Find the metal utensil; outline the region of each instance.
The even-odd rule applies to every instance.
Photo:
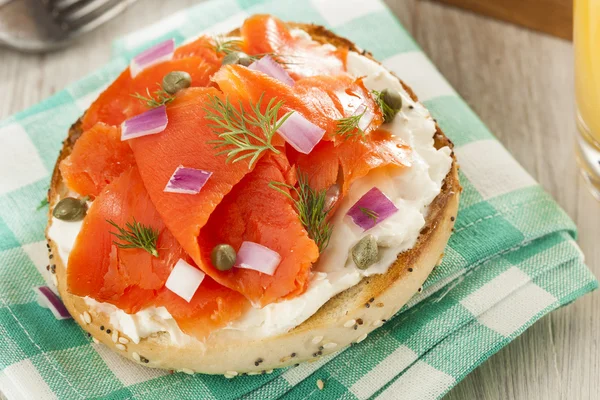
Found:
[[[33,52],[45,52],[63,47],[79,36],[96,28],[116,16],[137,0],[0,0],[0,44],[24,51]]]

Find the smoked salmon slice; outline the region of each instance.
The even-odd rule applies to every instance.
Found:
[[[198,56],[194,56],[165,62],[152,66],[139,73],[136,77],[132,78],[128,67],[94,102],[85,113],[82,122],[82,129],[88,130],[98,122],[102,122],[109,125],[117,126],[127,119],[148,110],[148,106],[142,101],[134,97],[136,93],[148,98],[147,90],[155,98],[154,92],[159,90],[164,76],[173,71],[184,71],[189,73],[192,79],[191,85],[201,87],[210,85],[210,76],[218,70],[220,63],[214,64]]]
[[[318,247],[313,240],[309,238],[290,199],[268,185],[272,182],[282,182],[292,186],[296,183],[294,171],[283,154],[277,155],[269,154],[261,159],[253,171],[249,174],[228,194],[211,215],[208,224],[202,229],[199,240],[204,261],[204,269],[218,282],[243,294],[256,305],[265,305],[285,297],[292,297],[305,291],[312,264],[316,261],[319,255]],[[212,248],[220,243],[228,243],[237,250],[245,240],[258,243],[278,253],[282,259],[273,276],[246,269],[235,267],[227,271],[220,271],[212,266],[209,258]]]
[[[244,44],[244,51],[250,55],[272,54],[277,59],[282,61],[284,67],[294,79],[317,75],[336,75],[344,71],[347,52],[346,48],[337,49],[324,47],[306,38],[300,37],[294,37],[286,24],[277,18],[270,15],[254,15],[245,20],[241,28],[241,33]]]
[[[107,125],[103,123],[98,123],[83,133],[76,142],[70,155],[61,162],[59,166],[62,176],[70,189],[84,196],[96,196],[102,191],[104,187],[118,177],[135,163],[132,151],[127,143],[121,141],[119,128]]]
[[[210,96],[222,96],[221,92],[213,88],[189,88],[178,94],[175,100],[167,106],[168,125],[164,131],[158,134],[141,137],[130,141],[131,146],[144,183],[153,202],[168,228],[192,259],[204,270],[202,258],[197,240],[200,230],[207,222],[211,214],[224,197],[250,171],[248,159],[227,164],[225,155],[216,155],[217,151],[211,142],[217,138],[205,117],[206,113],[205,108]],[[193,195],[163,192],[173,172],[180,166],[212,172],[212,176],[208,180],[199,194]]]
[[[256,103],[262,95],[265,103],[274,98],[283,101],[281,116],[290,111],[298,112],[311,122],[326,130],[325,140],[333,140],[336,144],[347,140],[344,136],[337,133],[338,121],[343,118],[351,117],[360,113],[364,106],[371,111],[370,123],[364,129],[364,136],[375,130],[384,122],[381,111],[360,79],[357,80],[345,74],[334,76],[315,76],[298,80],[295,85],[291,87],[278,80],[260,72],[240,66],[224,66],[211,78],[235,105],[239,101],[246,105],[249,101]]]
[[[81,296],[89,296],[98,301],[111,303],[128,313],[134,313],[150,305],[165,306],[185,332],[202,339],[211,331],[239,317],[248,304],[243,296],[218,284],[207,276],[189,303],[166,289],[164,285],[175,263],[181,258],[191,262],[184,251],[165,226],[150,199],[136,167],[132,167],[106,187],[95,200],[89,210],[68,261],[67,282],[69,292]],[[155,257],[143,249],[121,249],[113,242],[117,239],[110,233],[116,230],[107,220],[123,226],[134,220],[159,231],[157,246],[159,257]]]

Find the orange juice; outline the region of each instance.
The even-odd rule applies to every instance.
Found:
[[[579,135],[577,142],[577,157],[584,176],[593,189],[594,194],[600,199],[600,0],[574,0],[574,40],[575,62],[575,79],[577,111],[577,124]]]

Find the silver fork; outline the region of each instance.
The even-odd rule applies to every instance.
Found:
[[[63,47],[77,37],[96,28],[116,16],[136,0],[0,0],[0,44],[20,50],[31,52],[45,52]]]

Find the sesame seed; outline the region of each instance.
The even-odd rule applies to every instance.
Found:
[[[291,355],[292,359],[294,357],[296,357],[296,355],[297,355],[294,351]]]
[[[356,324],[356,320],[352,319],[350,320],[348,320],[344,325],[344,327],[349,328],[355,325]]]
[[[387,319],[382,319],[382,322],[385,322],[383,323],[387,322]]]
[[[359,337],[356,341],[356,343],[359,343],[366,339],[367,335],[365,332],[364,334]]]
[[[358,325],[362,325],[363,324],[363,320],[360,318],[356,320]]]
[[[413,272],[413,268],[408,268],[408,272]]]
[[[109,330],[108,328],[106,331],[107,334],[110,334],[111,332],[110,328]]]
[[[141,360],[140,356],[137,352],[133,352],[132,355],[132,357],[135,361],[140,362]]]
[[[46,243],[47,248],[50,249],[50,244],[48,243]]]
[[[124,351],[126,350],[126,346],[122,344],[119,343],[115,345],[116,348],[120,350]]]
[[[322,351],[318,351],[317,354],[319,356],[323,355],[322,354]]]
[[[366,303],[365,306],[366,308],[370,308],[370,303]]]
[[[376,327],[378,327],[382,325],[383,323],[383,321],[381,320],[377,320],[373,322],[373,326]]]
[[[321,351],[324,349],[324,346],[319,346],[318,350]]]
[[[450,221],[455,221],[455,217],[453,216],[452,215],[450,219],[452,220]]]
[[[371,298],[370,298],[368,302],[371,303],[376,299],[373,297]]]
[[[145,364],[149,363],[149,360],[146,358],[140,355],[140,361],[143,363],[147,363]]]
[[[298,364],[294,364],[294,367],[297,367],[301,364],[296,363]]]
[[[98,339],[94,337],[92,339],[94,343],[99,344],[100,343]]]
[[[49,259],[53,259],[53,255],[51,253],[49,256]]]
[[[50,265],[46,265],[48,266],[46,268],[48,272],[50,269]]]
[[[413,105],[409,105],[409,109],[414,109],[414,106]]]
[[[238,375],[238,372],[234,371],[226,371],[226,373],[227,375],[236,376]]]
[[[118,339],[118,332],[116,331],[114,331],[111,337],[111,338],[113,342],[113,343],[117,343]]]
[[[317,380],[316,384],[319,390],[323,390],[324,386],[324,382],[320,379],[318,380]]]
[[[267,374],[271,374],[274,370],[272,369],[266,371]]]
[[[86,324],[90,324],[92,320],[90,315],[86,310],[82,315],[84,320]]]
[[[325,349],[329,349],[337,347],[337,343],[331,342],[329,343],[327,343],[323,345],[324,350]]]
[[[353,328],[355,330],[359,329],[358,328],[358,325],[354,325]]]
[[[258,371],[252,371],[247,373],[249,376],[254,375],[259,375],[262,373]]]
[[[317,357],[318,355],[318,353],[316,352],[312,354],[313,357]]]
[[[194,373],[194,371],[186,368],[182,368],[184,369],[181,369],[181,372],[185,373],[189,375],[193,375]]]
[[[377,302],[376,307],[382,308],[383,306],[384,308],[384,303],[380,303],[382,302],[378,303]]]
[[[418,292],[421,292],[423,288],[421,287],[419,287],[418,290]]]
[[[261,373],[262,374],[266,374],[266,370],[262,370]]]
[[[313,338],[312,341],[313,344],[317,344],[321,342],[323,340],[323,336],[317,336]]]
[[[100,330],[104,330],[105,328],[102,324],[100,327]]]
[[[224,373],[224,377],[227,379],[233,379],[234,377],[235,376],[226,373],[225,375]]]
[[[129,340],[127,338],[123,337],[119,337],[118,341],[120,342],[118,343],[124,344],[128,344],[129,342]]]

